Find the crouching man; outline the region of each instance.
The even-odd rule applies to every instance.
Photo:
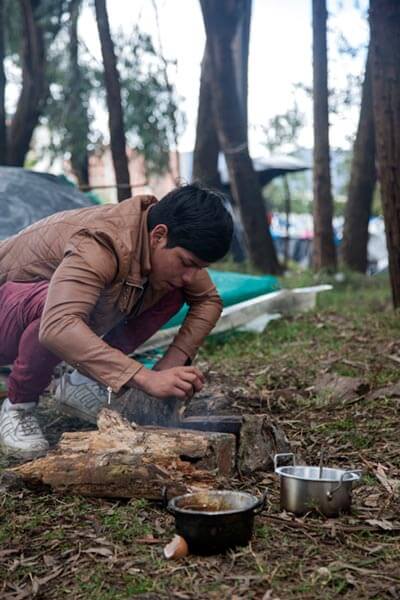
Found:
[[[214,327],[222,310],[221,300],[206,270],[210,263],[222,258],[229,249],[232,233],[232,220],[217,193],[192,184],[174,190],[159,201],[151,196],[136,196],[117,205],[98,206],[59,213],[36,223],[10,238],[0,242],[0,365],[13,364],[8,383],[8,397],[3,403],[0,414],[0,443],[7,454],[24,458],[33,458],[47,452],[48,446],[33,412],[39,397],[50,382],[54,367],[63,360],[76,369],[66,380],[61,399],[70,413],[92,421],[107,399],[107,392],[118,392],[124,387],[136,387],[158,398],[173,396],[186,399],[203,387],[203,374],[191,362],[204,339]],[[151,371],[128,356],[176,313],[185,301],[189,306],[189,311],[177,335],[164,355]]]

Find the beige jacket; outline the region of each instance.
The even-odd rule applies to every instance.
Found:
[[[12,237],[0,242],[0,286],[7,281],[19,282],[50,280],[48,295],[42,316],[39,339],[50,350],[68,363],[116,392],[134,376],[142,365],[106,343],[100,338],[131,312],[141,299],[139,314],[157,302],[167,291],[156,291],[148,285],[142,299],[143,287],[151,270],[147,215],[149,208],[156,200],[153,196],[136,196],[117,205],[99,206],[57,213],[34,224]],[[192,359],[202,342],[215,325],[222,311],[222,302],[206,270],[201,269],[188,287],[183,288],[184,297],[189,305],[189,312],[172,344]]]

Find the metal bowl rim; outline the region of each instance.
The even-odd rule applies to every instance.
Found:
[[[169,501],[168,505],[175,513],[179,513],[183,515],[213,516],[217,517],[223,515],[240,514],[254,509],[260,501],[257,497],[249,493],[231,490],[214,490],[216,491],[204,492],[193,492],[174,497]],[[192,496],[197,496],[206,492],[210,496],[224,496],[233,494],[248,498],[253,504],[245,507],[224,511],[201,511],[183,508],[176,505],[177,502],[184,498]]]
[[[287,477],[285,478],[309,482],[317,482],[334,484],[340,482],[344,474],[349,473],[343,481],[345,483],[356,481],[360,479],[361,475],[351,470],[323,467],[323,471],[334,472],[338,474],[338,478],[333,479],[319,478],[311,478],[297,475],[289,471],[291,470],[309,468],[313,468],[319,470],[319,466],[309,465],[292,465],[275,468],[275,472],[282,477]]]

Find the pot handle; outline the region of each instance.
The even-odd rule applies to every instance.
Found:
[[[296,465],[296,461],[295,456],[293,453],[278,453],[280,454],[275,454],[274,459],[274,471],[275,469],[275,472],[278,467],[279,463],[279,459],[283,458],[284,457],[290,457],[292,460],[293,465]]]
[[[174,508],[169,504],[165,507],[167,512],[174,516],[176,515],[176,512]]]
[[[258,514],[262,512],[264,510],[266,502],[267,495],[267,491],[265,491],[253,508],[253,512],[254,514]]]
[[[345,471],[342,475],[340,479],[339,483],[336,487],[331,490],[327,491],[326,494],[328,500],[332,500],[333,496],[342,486],[344,482],[349,480],[349,476],[357,475],[356,476],[355,482],[361,478],[362,474],[362,470],[358,469],[355,470],[349,471]],[[353,480],[353,478],[350,479]]]
[[[168,498],[168,490],[167,486],[163,486],[161,491],[162,499],[162,505],[164,509],[165,509],[171,514],[175,515],[175,513],[174,509],[170,506],[170,502]]]

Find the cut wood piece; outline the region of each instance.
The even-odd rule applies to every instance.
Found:
[[[203,391],[192,397],[185,410],[185,416],[190,417],[194,416],[215,415],[230,415],[236,411],[232,411],[232,399],[221,393],[210,393],[206,391]]]
[[[240,438],[237,461],[237,467],[239,472],[245,475],[249,475],[258,471],[272,471],[274,468],[274,457],[276,453],[284,453],[290,451],[290,445],[286,436],[279,424],[272,420],[270,415],[243,415],[243,422],[240,432]]]
[[[146,425],[165,427],[179,427],[180,416],[184,409],[184,402],[176,397],[172,397],[164,399],[156,398],[138,389],[132,388],[122,395],[112,399],[111,408],[116,411],[129,421],[134,422],[139,425]]]
[[[235,461],[235,437],[229,434],[200,432],[135,426],[113,411],[104,408],[98,416],[98,431],[64,433],[58,446],[46,456],[11,469],[20,476],[28,486],[48,486],[57,492],[82,494],[88,496],[127,498],[142,498],[154,500],[162,500],[163,488],[167,489],[168,496],[182,494],[194,489],[217,486],[233,473]]]
[[[257,471],[269,471],[274,469],[274,454],[290,452],[290,445],[280,425],[268,415],[264,414],[260,415],[210,415],[185,417],[181,422],[181,427],[196,430],[222,432],[235,434],[238,446],[237,467],[242,474],[250,474]]]
[[[200,431],[219,432],[230,433],[239,436],[243,422],[243,418],[239,415],[206,415],[204,416],[191,416],[183,418],[182,419],[179,426],[184,429],[191,429]]]

